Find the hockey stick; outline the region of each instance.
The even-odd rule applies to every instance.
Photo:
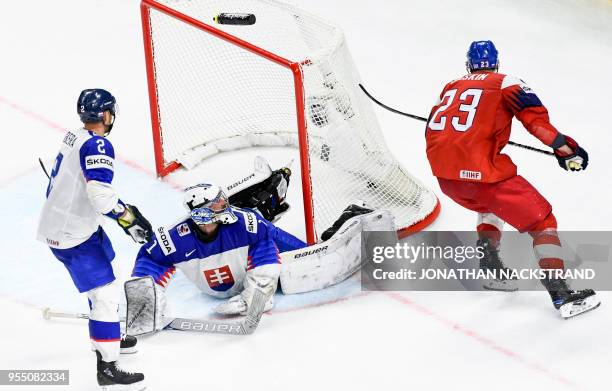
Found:
[[[41,158],[38,159],[41,167],[44,173],[47,177],[49,179],[51,179],[49,173],[48,175],[48,171],[47,171]]]
[[[42,314],[44,319],[46,320],[50,320],[52,318],[64,318],[83,319],[88,320],[89,318],[90,317],[86,314],[82,313],[78,313],[60,312],[52,311],[51,308],[47,307],[42,310]]]
[[[427,118],[403,112],[396,109],[390,107],[381,102],[372,96],[365,88],[361,83],[359,86],[364,93],[374,102],[385,109],[397,114],[421,121],[426,122],[429,120]],[[508,144],[517,147],[552,156],[555,154],[549,151],[544,150],[530,146],[510,141],[509,140]]]
[[[200,319],[174,318],[164,319],[166,324],[163,330],[170,330],[191,331],[205,333],[241,335],[249,335],[253,333],[258,326],[264,311],[265,304],[270,296],[257,289],[254,292],[252,303],[248,310],[246,317],[241,321],[223,321]],[[53,311],[47,307],[42,310],[43,319],[49,320],[52,318],[68,318],[89,320],[89,315],[82,313],[59,312]],[[120,321],[125,322],[125,317],[121,317]]]
[[[255,289],[251,305],[250,305],[245,319],[241,321],[230,321],[226,322],[211,320],[197,320],[181,318],[174,318],[164,329],[199,332],[204,333],[229,334],[238,335],[248,335],[253,333],[258,326],[260,320],[263,314],[265,305],[270,295],[267,295],[258,289]]]

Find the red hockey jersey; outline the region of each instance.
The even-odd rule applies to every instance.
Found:
[[[529,87],[520,79],[494,72],[471,73],[447,84],[440,95],[440,102],[432,108],[426,129],[427,154],[434,176],[442,178],[456,180],[478,181],[486,183],[494,183],[516,175],[516,166],[509,156],[500,152],[508,142],[510,137],[512,119],[515,115],[529,132],[545,144],[555,149],[565,145],[565,137],[550,124],[547,110]]]

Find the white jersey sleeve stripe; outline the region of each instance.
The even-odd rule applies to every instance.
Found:
[[[525,82],[517,77],[511,76],[506,75],[502,81],[501,89],[503,90],[504,89],[511,86],[516,85],[520,86],[523,90],[527,92],[528,91],[530,92],[531,90]]]

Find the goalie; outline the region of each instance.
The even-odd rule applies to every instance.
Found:
[[[280,274],[285,278],[288,290],[282,289],[287,293],[319,289],[343,280],[356,271],[360,265],[360,235],[365,217],[372,214],[372,210],[352,205],[344,211],[340,219],[321,236],[325,239],[339,237],[301,251],[307,244],[263,218],[259,212],[253,209],[234,207],[220,186],[203,183],[185,189],[184,204],[189,211],[189,217],[168,228],[159,227],[150,242],[142,246],[138,254],[132,276],[141,278],[129,281],[125,285],[149,284],[151,276],[155,282],[154,292],[155,302],[155,329],[159,330],[164,327],[162,317],[165,307],[165,289],[177,267],[204,293],[220,299],[229,299],[218,306],[214,312],[225,315],[245,314],[251,304],[254,289],[262,290],[270,296],[263,311],[269,311],[273,306],[273,294],[276,290]],[[289,169],[281,169],[259,184],[247,187],[240,192],[238,199],[252,199],[247,203],[251,207],[259,203],[263,188],[279,188],[278,182],[285,182],[280,187],[281,193],[267,191],[266,214],[273,219],[288,208],[284,200],[290,173]],[[378,212],[375,217],[377,223],[376,229],[381,229],[381,221],[393,230],[393,220],[387,212]],[[279,252],[288,254],[286,270],[282,270]],[[292,258],[300,259],[300,271],[290,268]],[[321,274],[319,263],[327,261],[330,268],[327,273]],[[154,293],[148,288],[128,290],[137,296],[144,292]],[[128,296],[128,307],[141,298]],[[305,283],[305,277],[313,277]],[[307,270],[310,264],[313,271]]]

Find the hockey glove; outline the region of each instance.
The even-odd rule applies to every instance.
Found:
[[[574,153],[567,155],[562,153],[558,150],[554,151],[556,157],[561,168],[568,170],[575,171],[579,171],[583,170],[587,168],[589,159],[588,154],[585,150],[578,145],[577,142],[568,136],[565,136],[566,141],[566,145],[572,149]]]
[[[261,183],[250,187],[239,192],[229,197],[230,204],[243,208],[253,208],[258,210],[267,221],[274,221],[280,215],[289,209],[289,205],[286,201],[286,196],[291,174],[290,169],[285,167],[273,172],[270,177]]]
[[[289,183],[291,172],[289,168],[281,168],[281,169],[274,171],[272,175],[267,181],[268,182],[265,188],[256,195],[258,201],[255,207],[262,213],[263,217],[270,221],[275,221],[279,215],[285,212],[289,209],[289,205],[286,201],[286,195]]]
[[[125,204],[125,211],[117,220],[118,223],[125,232],[136,242],[142,244],[146,243],[151,239],[152,231],[152,227],[150,223],[139,211],[135,206],[131,205]]]

